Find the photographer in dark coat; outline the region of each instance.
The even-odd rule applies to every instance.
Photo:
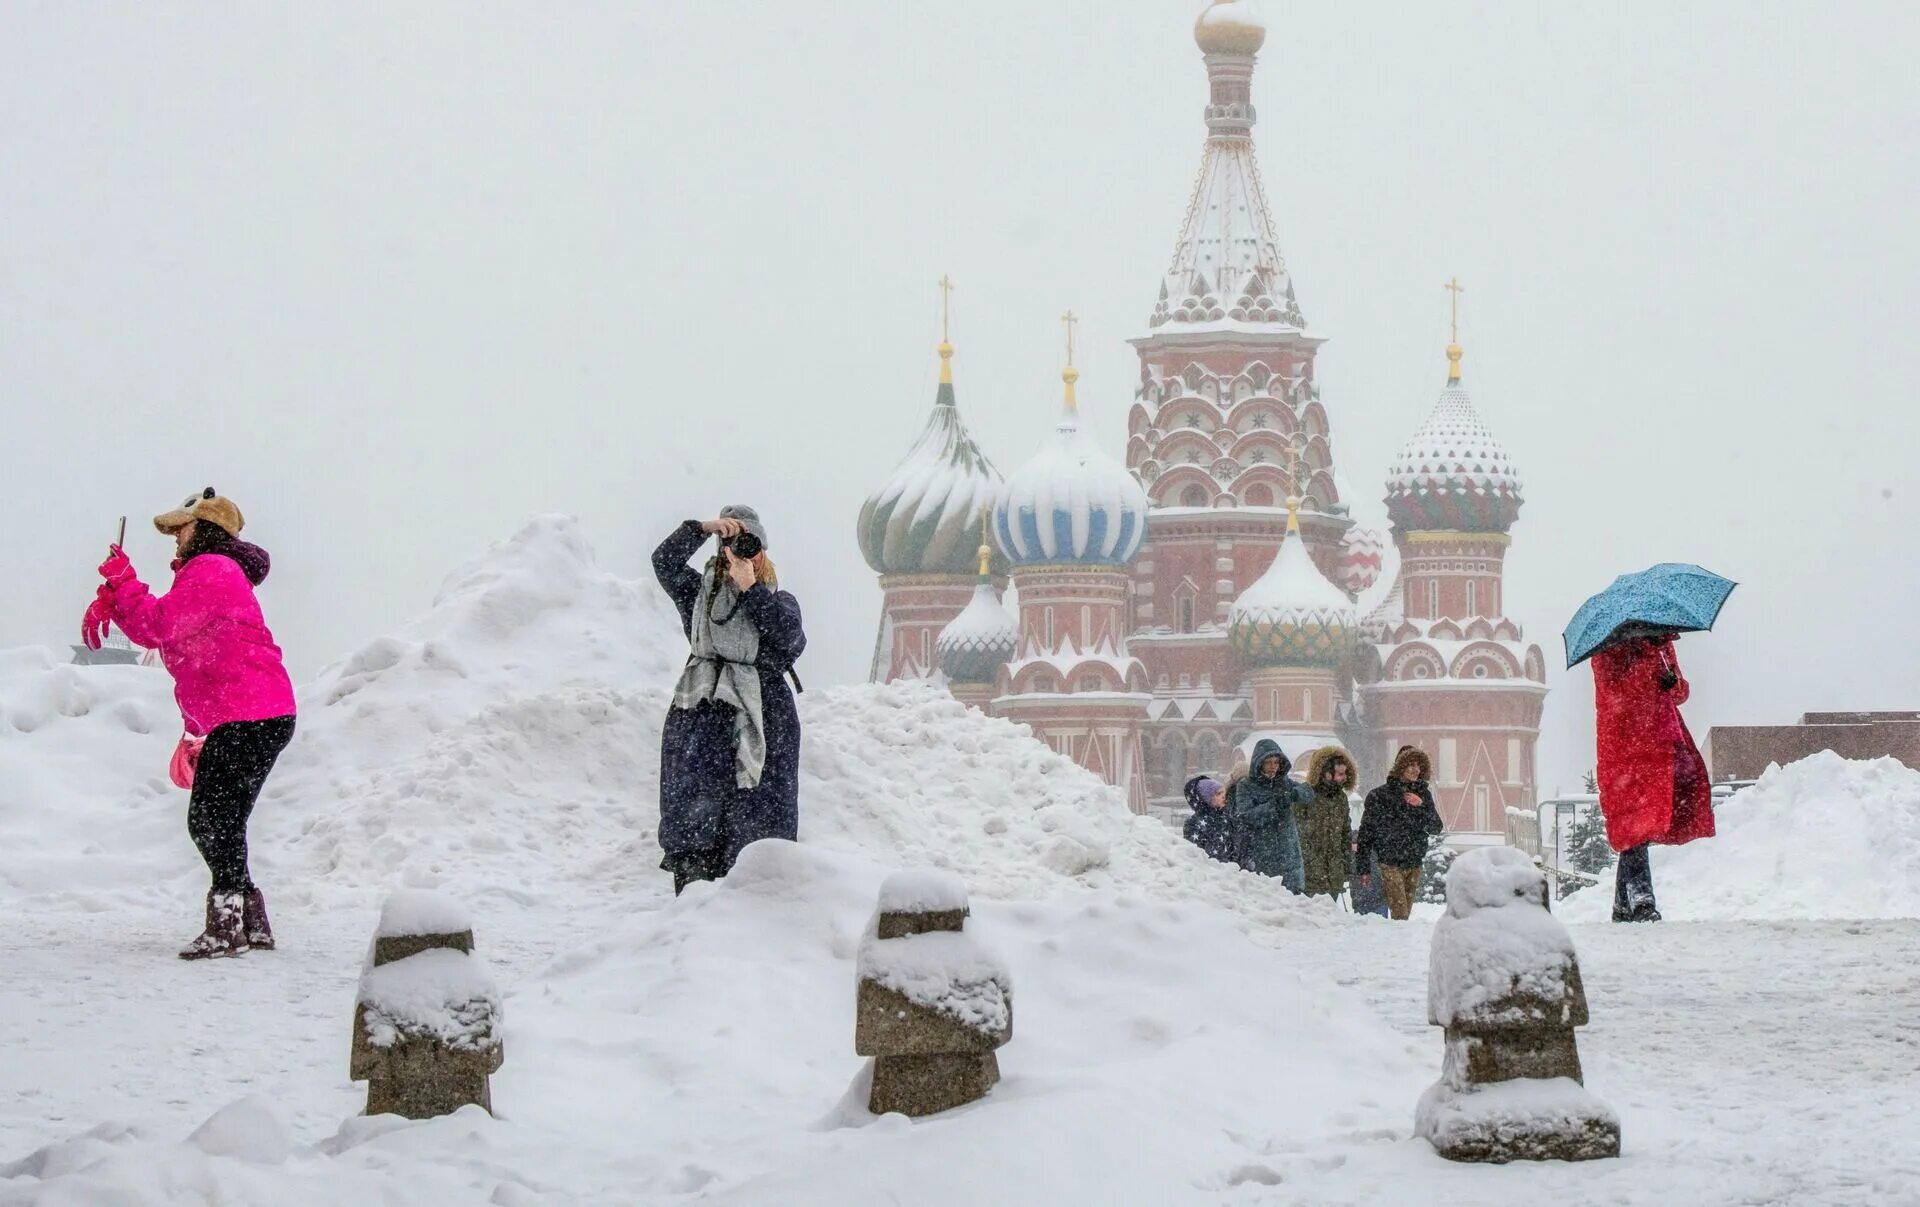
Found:
[[[676,895],[693,881],[725,877],[744,847],[761,838],[797,839],[800,725],[794,698],[785,679],[805,647],[800,608],[792,594],[779,591],[773,565],[766,555],[767,532],[753,508],[729,505],[716,520],[684,522],[653,552],[655,577],[679,611],[692,648],[663,728],[659,840],[665,856],[660,867],[673,873]],[[711,534],[721,540],[718,552],[699,573],[687,564]]]

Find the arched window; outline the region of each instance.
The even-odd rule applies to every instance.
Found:
[[[1271,488],[1261,483],[1248,487],[1245,493],[1245,501],[1247,506],[1268,507],[1272,506],[1274,501]]]
[[[1193,774],[1206,773],[1218,776],[1227,775],[1228,769],[1224,764],[1220,739],[1212,733],[1203,733],[1193,744]]]
[[[1182,633],[1192,633],[1194,629],[1194,600],[1191,595],[1183,594],[1176,602],[1177,630]]]
[[[1208,505],[1208,493],[1205,487],[1198,484],[1193,484],[1188,486],[1182,491],[1180,505],[1184,507],[1200,508]]]

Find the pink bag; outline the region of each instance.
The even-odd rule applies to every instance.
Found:
[[[184,733],[171,758],[169,769],[171,781],[179,788],[192,789],[198,760],[206,738]]]

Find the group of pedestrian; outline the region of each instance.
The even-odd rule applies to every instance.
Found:
[[[1311,751],[1303,783],[1292,778],[1293,764],[1272,738],[1257,740],[1244,773],[1224,778],[1209,773],[1188,780],[1184,793],[1192,812],[1184,828],[1185,837],[1213,858],[1283,882],[1294,893],[1338,899],[1351,891],[1355,912],[1381,912],[1402,920],[1409,917],[1431,838],[1442,831],[1443,823],[1428,784],[1431,764],[1424,752],[1410,746],[1400,749],[1386,781],[1367,794],[1357,832],[1352,823],[1350,800],[1358,770],[1350,753],[1335,745]]]

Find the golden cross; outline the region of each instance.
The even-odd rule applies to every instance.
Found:
[[[1450,343],[1458,344],[1458,307],[1459,295],[1465,291],[1458,281],[1456,276],[1443,286],[1451,295],[1451,334]]]
[[[948,333],[948,326],[950,295],[954,287],[949,277],[944,274],[937,284],[942,291],[942,342],[949,342]]]
[[[1066,329],[1067,351],[1067,364],[1070,368],[1073,364],[1074,344],[1074,326],[1079,318],[1069,309],[1060,317]]]

